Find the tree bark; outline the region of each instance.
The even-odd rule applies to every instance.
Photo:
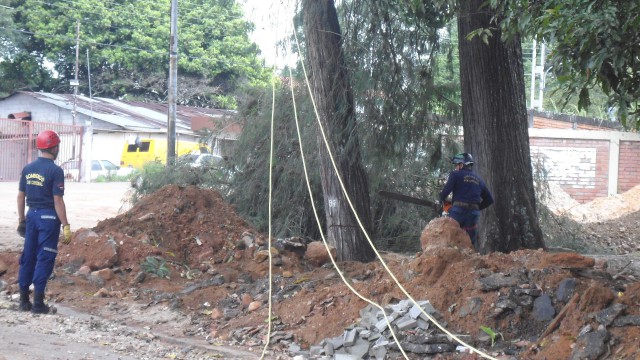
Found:
[[[476,161],[475,169],[493,192],[495,204],[484,211],[479,224],[479,246],[482,253],[495,251],[509,252],[523,248],[534,249],[545,247],[537,216],[530,153],[525,95],[524,74],[520,39],[517,37],[507,42],[501,40],[501,33],[490,20],[494,14],[491,9],[483,5],[485,0],[460,1],[459,32],[459,42],[464,141],[465,150],[472,153]],[[492,35],[486,44],[479,35],[467,41],[466,36],[472,31],[480,28],[491,29]]]
[[[304,0],[302,7],[304,27],[310,70],[311,86],[318,109],[321,123],[330,144],[339,172],[350,198],[367,233],[371,234],[372,226],[368,182],[362,163],[358,138],[356,132],[356,124],[353,95],[348,72],[345,66],[342,48],[342,37],[334,2],[333,0]],[[342,190],[321,136],[319,140],[320,172],[327,224],[327,239],[330,244],[336,247],[339,261],[349,260],[368,261],[374,259],[374,253],[359,226]]]

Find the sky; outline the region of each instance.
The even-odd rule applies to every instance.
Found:
[[[267,65],[275,65],[280,68],[295,61],[292,57],[284,53],[282,49],[277,49],[276,46],[277,41],[287,37],[292,33],[293,25],[292,21],[295,9],[295,0],[237,0],[243,7],[247,18],[255,24],[256,28],[250,37],[260,48],[264,59]]]

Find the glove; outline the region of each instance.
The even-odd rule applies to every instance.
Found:
[[[25,237],[26,229],[26,220],[21,220],[17,229],[18,234],[22,237],[24,238]]]
[[[436,200],[434,204],[434,210],[439,216],[443,211],[443,207],[442,203],[438,200]]]
[[[72,235],[69,224],[63,226],[63,232],[64,238],[63,242],[66,246],[67,245],[71,242]]]

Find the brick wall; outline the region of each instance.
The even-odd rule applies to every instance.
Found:
[[[548,111],[528,110],[529,122],[529,127],[539,129],[563,129],[586,130],[611,131],[624,131],[621,124],[602,119],[566,114],[561,114]]]
[[[618,175],[618,194],[629,190],[640,183],[640,141],[620,141],[620,148],[619,162]]]
[[[609,175],[609,141],[599,140],[540,138],[530,138],[532,163],[542,164],[547,172],[548,181],[556,183],[574,199],[582,203],[592,200],[597,197],[608,197]],[[635,179],[636,185],[639,180]]]
[[[533,128],[546,129],[566,129],[589,130],[613,131],[617,130],[609,127],[588,124],[583,124],[575,122],[571,122],[560,120],[550,119],[533,115]]]

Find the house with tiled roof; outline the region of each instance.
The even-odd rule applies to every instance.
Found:
[[[38,155],[33,144],[35,137],[40,130],[52,129],[58,132],[62,139],[62,146],[58,161],[64,161],[70,159],[105,159],[119,165],[124,145],[134,142],[136,138],[167,140],[168,104],[112,99],[97,97],[90,98],[80,95],[19,91],[0,101],[0,146],[3,150],[0,154],[0,181],[14,180],[18,178],[20,169]],[[175,124],[177,141],[197,142],[201,138],[202,130],[207,129],[211,135],[210,146],[217,154],[224,155],[225,144],[236,141],[242,129],[235,119],[234,111],[178,105]]]

